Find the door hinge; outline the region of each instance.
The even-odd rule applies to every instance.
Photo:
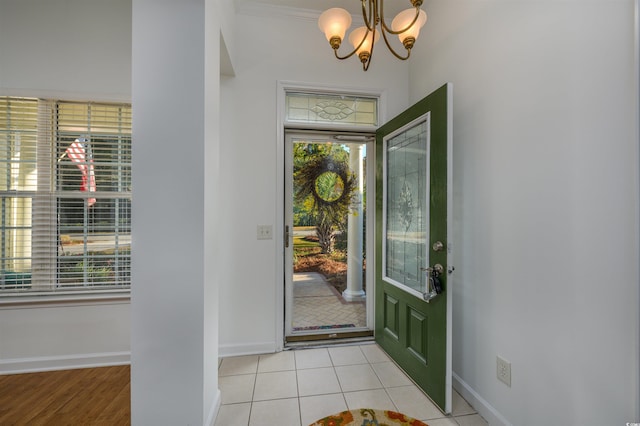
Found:
[[[285,233],[284,237],[285,241],[285,248],[287,248],[289,247],[289,243],[290,235],[289,225],[286,225],[285,228]]]

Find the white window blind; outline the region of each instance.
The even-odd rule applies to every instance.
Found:
[[[71,102],[3,97],[0,101],[0,228],[0,295],[19,292],[112,289],[130,288],[131,204],[131,105]]]

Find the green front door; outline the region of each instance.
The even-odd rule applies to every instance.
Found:
[[[376,257],[375,320],[375,340],[445,413],[451,412],[451,291],[447,278],[450,265],[451,187],[451,84],[446,84],[380,128],[376,138],[377,180],[376,189]],[[436,267],[440,272],[431,272]]]

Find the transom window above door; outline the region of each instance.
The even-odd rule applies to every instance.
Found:
[[[285,120],[289,123],[306,123],[311,124],[328,123],[338,127],[343,125],[369,127],[378,125],[378,99],[376,98],[351,95],[307,93],[301,92],[287,92],[285,104]]]

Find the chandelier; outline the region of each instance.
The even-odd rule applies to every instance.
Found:
[[[361,0],[362,8],[362,14],[365,26],[354,29],[349,36],[349,41],[353,47],[353,51],[341,57],[338,52],[347,30],[351,24],[352,18],[347,10],[340,8],[332,8],[325,11],[319,17],[318,26],[325,34],[337,58],[341,60],[349,58],[356,54],[362,63],[364,72],[368,70],[371,60],[374,46],[379,40],[380,32],[388,49],[400,60],[408,59],[421,28],[427,22],[427,14],[419,8],[424,0],[409,0],[413,7],[398,13],[388,27],[384,15],[384,0]],[[397,35],[406,51],[404,55],[398,53],[389,43],[388,35]]]

